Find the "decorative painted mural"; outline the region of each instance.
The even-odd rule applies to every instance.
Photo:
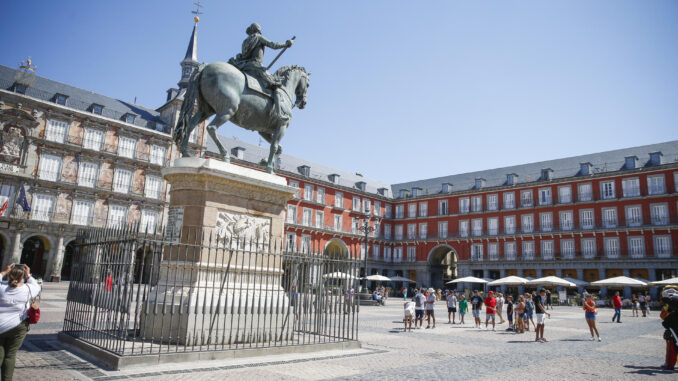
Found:
[[[107,189],[111,189],[112,185],[113,177],[113,164],[109,162],[103,162],[100,166],[98,185],[101,188]]]
[[[145,176],[145,171],[142,169],[137,169],[134,173],[133,177],[132,190],[133,193],[142,194],[144,190]]]
[[[68,193],[59,193],[57,197],[56,207],[55,211],[54,220],[55,222],[59,222],[68,223],[69,221],[70,213],[72,205],[72,199]]]
[[[108,207],[106,200],[98,199],[95,203],[93,215],[94,215],[94,220],[93,222],[94,226],[101,227],[105,226],[107,221]]]
[[[104,151],[109,152],[113,153],[117,152],[117,130],[113,129],[108,129],[106,133],[104,140]]]
[[[62,166],[61,180],[64,181],[73,183],[77,182],[78,159],[72,155],[68,155],[63,157]]]

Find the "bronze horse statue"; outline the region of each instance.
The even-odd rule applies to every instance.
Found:
[[[215,62],[208,64],[202,64],[192,75],[186,91],[177,124],[172,135],[184,158],[190,156],[187,146],[189,136],[194,127],[213,115],[217,114],[207,127],[208,132],[217,146],[224,161],[229,162],[229,154],[221,144],[216,134],[218,128],[229,120],[236,125],[249,130],[256,131],[271,145],[266,167],[267,173],[273,173],[273,165],[282,152],[280,142],[291,120],[292,110],[295,106],[302,110],[305,106],[310,76],[302,66],[283,66],[273,75],[281,80],[282,86],[278,89],[279,95],[280,110],[276,110],[273,98],[250,89],[247,85],[245,75],[231,64],[223,62]]]

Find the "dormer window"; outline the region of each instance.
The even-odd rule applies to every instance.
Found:
[[[378,193],[383,196],[386,197],[388,196],[388,188],[378,188]]]
[[[331,183],[337,184],[339,183],[339,179],[340,175],[338,174],[331,174],[327,176],[329,177],[328,178]]]
[[[366,188],[366,182],[362,181],[360,181],[355,183],[356,188],[364,192]]]
[[[448,183],[443,183],[442,186],[442,193],[450,193],[452,190],[452,185],[454,184]]]
[[[103,110],[103,106],[98,104],[92,104],[90,108],[91,112],[98,115],[102,115]]]
[[[136,116],[136,115],[130,113],[126,113],[125,115],[124,113],[123,119],[126,123],[133,124],[134,124]]]
[[[306,177],[309,177],[310,175],[310,167],[306,165],[303,165],[298,167],[298,170],[300,174]]]
[[[480,189],[484,187],[486,182],[487,181],[483,178],[476,178],[475,181],[475,189]]]
[[[659,165],[663,164],[662,161],[663,153],[658,151],[659,152],[653,152],[649,154],[650,156],[650,164],[653,165]]]
[[[512,174],[507,174],[507,182],[506,180],[507,185],[516,185],[517,183],[518,175],[514,173],[510,173]]]
[[[541,179],[545,181],[549,181],[552,180],[553,176],[553,170],[549,168],[545,168],[547,169],[542,169],[541,174]]]
[[[417,197],[422,195],[422,189],[417,187],[413,187],[412,190],[412,195],[413,197]]]
[[[625,158],[625,164],[624,168],[627,169],[636,169],[638,166],[638,157],[636,156],[628,156],[626,157]]]
[[[54,98],[54,102],[61,105],[66,105],[66,104],[68,97],[67,95],[57,93]]]
[[[241,160],[244,160],[244,156],[245,148],[243,147],[237,146],[239,147],[234,147],[231,151],[232,155]]]
[[[15,83],[14,87],[14,91],[17,93],[21,94],[25,94],[27,90],[27,85],[18,83]]]
[[[580,174],[583,175],[591,175],[592,173],[592,164],[588,162],[584,162],[586,163],[580,163]]]
[[[155,123],[156,131],[163,132],[165,131],[165,124],[160,122],[157,122]]]

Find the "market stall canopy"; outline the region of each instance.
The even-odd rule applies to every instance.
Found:
[[[446,284],[457,283],[484,283],[482,284],[488,283],[488,281],[483,279],[469,276],[470,277],[465,277],[456,279],[448,282],[446,282]]]
[[[391,281],[392,279],[382,275],[376,274],[372,275],[370,275],[366,277],[362,278],[364,279],[372,281],[383,281],[381,282]]]
[[[678,285],[678,277],[674,277],[674,278],[667,279],[659,281],[650,282],[649,285],[652,286],[657,286],[674,285]]]
[[[591,283],[590,286],[607,287],[646,287],[647,283],[631,278],[624,276],[620,276],[597,281]]]
[[[400,276],[393,276],[395,277],[390,277],[390,281],[401,282],[403,282],[416,283],[416,282],[407,278]]]
[[[332,273],[325,274],[324,273],[323,278],[330,279],[343,279],[352,280],[357,279],[356,277],[346,273],[340,272],[334,272]]]
[[[574,287],[578,287],[574,283],[558,277],[554,276],[548,276],[546,277],[539,278],[527,282],[527,285],[542,286],[553,286]]]
[[[487,284],[489,286],[498,286],[502,285],[513,286],[523,285],[529,281],[527,279],[516,276],[508,276],[503,278],[502,278],[492,281]]]

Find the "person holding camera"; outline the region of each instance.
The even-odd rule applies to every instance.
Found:
[[[2,381],[12,381],[17,352],[21,346],[28,330],[27,314],[33,298],[40,293],[41,287],[30,274],[30,268],[26,265],[17,265],[11,264],[1,273],[2,277],[0,284],[0,343],[1,377]]]
[[[673,286],[667,286],[662,293],[662,301],[664,305],[660,314],[660,318],[662,319],[662,325],[665,329],[663,337],[666,342],[666,351],[665,362],[662,366],[663,369],[670,370],[675,370],[676,360],[677,360],[678,334],[678,289]]]

